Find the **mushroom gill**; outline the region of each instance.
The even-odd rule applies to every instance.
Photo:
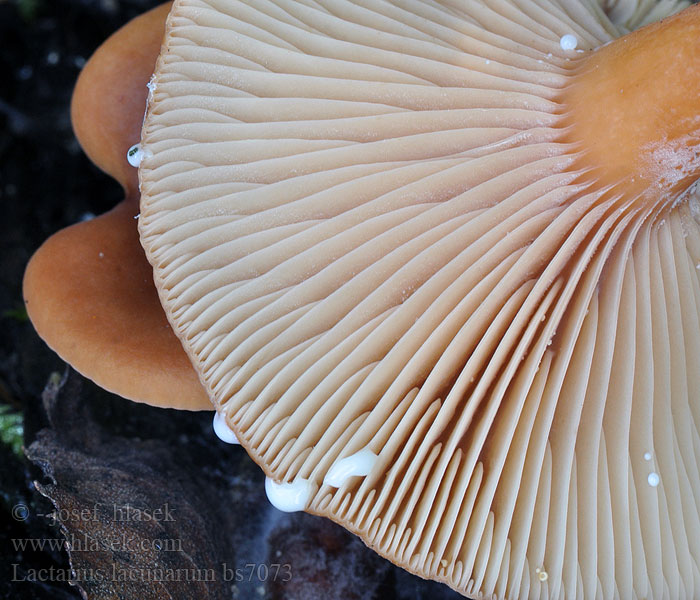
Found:
[[[399,565],[476,598],[697,598],[700,552],[700,399],[700,204],[688,189],[698,176],[696,111],[698,56],[693,56],[700,8],[618,39],[628,28],[682,4],[615,2],[610,19],[596,1],[567,0],[403,2],[175,0],[142,134],[140,234],[165,311],[210,394],[247,450],[268,474],[273,494],[288,488],[304,510],[329,517],[361,536],[369,546]],[[690,64],[673,64],[679,52]]]

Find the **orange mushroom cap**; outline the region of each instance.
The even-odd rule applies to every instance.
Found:
[[[145,13],[111,36],[86,64],[77,82],[72,103],[73,126],[82,147],[95,164],[118,180],[125,190],[126,199],[110,212],[89,221],[77,224],[58,232],[40,247],[29,262],[24,279],[24,296],[28,314],[35,328],[48,345],[77,370],[103,387],[126,398],[159,406],[198,410],[212,407],[181,345],[173,333],[158,300],[150,267],[139,244],[136,220],[139,198],[137,172],[126,160],[127,149],[139,139],[147,93],[146,87],[161,45],[165,19],[170,7],[170,2]]]

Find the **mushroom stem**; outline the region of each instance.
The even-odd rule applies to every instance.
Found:
[[[598,165],[597,174],[613,183],[626,179],[635,183],[638,191],[646,190],[649,197],[672,199],[675,194],[683,191],[700,176],[700,108],[697,103],[700,92],[700,55],[697,50],[700,36],[700,6],[696,5],[674,16],[636,31],[601,47],[584,62],[574,82],[565,92],[565,101],[569,110],[570,142],[582,142],[594,164]]]

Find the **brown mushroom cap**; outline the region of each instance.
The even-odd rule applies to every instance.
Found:
[[[74,129],[85,151],[96,164],[120,182],[125,189],[126,199],[109,213],[60,231],[44,243],[29,263],[24,280],[24,295],[28,313],[39,334],[62,358],[103,387],[127,398],[161,406],[198,410],[212,407],[186,355],[171,329],[159,303],[152,279],[152,271],[139,244],[135,216],[139,211],[137,171],[125,160],[127,149],[139,139],[147,93],[146,87],[161,45],[165,18],[170,8],[168,3],[136,19],[105,42],[86,65],[77,83],[72,105]]]
[[[231,0],[175,0],[143,134],[141,236],[165,310],[210,393],[251,455],[276,482],[309,482],[306,510],[338,520],[395,563],[477,598],[679,598],[696,596],[700,541],[700,401],[700,280],[700,202],[674,187],[639,186],[633,170],[600,178],[605,166],[570,126],[570,86],[584,77],[589,54],[623,33],[595,3],[577,0],[500,2],[386,3],[378,0],[244,3]],[[332,468],[361,452],[378,456],[368,471],[330,485]],[[698,9],[667,26],[694,27]],[[643,21],[648,7],[619,17]],[[578,48],[565,50],[564,35],[575,35]],[[609,93],[593,109],[605,114]]]

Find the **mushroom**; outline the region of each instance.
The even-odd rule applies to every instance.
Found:
[[[259,3],[257,8],[226,0],[180,0],[171,15],[143,135],[141,233],[168,317],[218,408],[268,477],[266,487],[279,504],[330,517],[361,536],[373,549],[416,574],[439,580],[472,597],[694,597],[698,546],[698,282],[700,205],[690,186],[697,177],[693,104],[698,59],[691,55],[699,16],[696,8],[614,42],[620,35],[681,9],[686,3],[618,1],[605,4],[567,0],[390,5],[377,2]],[[41,331],[63,317],[59,302],[41,311],[42,286],[52,288],[56,269],[43,249],[27,273],[28,312]],[[107,348],[95,335],[72,339],[74,327],[62,327],[49,344]],[[132,225],[136,207],[116,227]],[[121,156],[133,139],[121,138]]]
[[[266,472],[268,493],[286,509],[303,509],[340,522],[390,561],[475,598],[696,598],[700,555],[699,476],[700,372],[700,203],[690,190],[698,175],[698,6],[618,39],[629,24],[683,8],[679,3],[614,3],[615,24],[595,1],[347,2],[240,2],[232,0],[175,0],[142,133],[140,234],[164,309],[210,395],[250,454]]]
[[[75,131],[85,151],[98,166],[118,180],[125,190],[125,200],[109,213],[59,232],[44,243],[29,263],[24,280],[24,295],[28,313],[38,333],[62,358],[103,387],[127,398],[155,405],[195,410],[213,408],[178,340],[174,335],[159,303],[152,280],[152,273],[138,241],[135,217],[138,212],[139,193],[136,172],[124,159],[127,148],[139,139],[149,80],[161,44],[165,19],[170,7],[169,3],[140,16],[104,43],[82,70],[73,98],[72,117]]]

